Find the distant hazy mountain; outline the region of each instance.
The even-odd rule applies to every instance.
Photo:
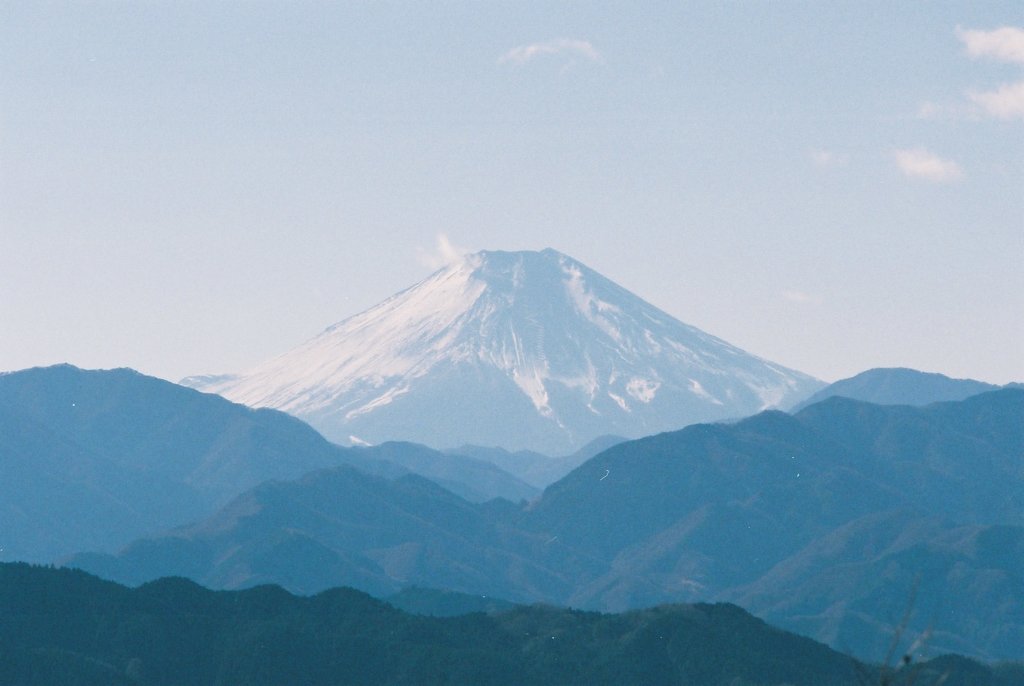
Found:
[[[482,595],[505,591],[508,599],[525,602],[567,593],[582,570],[565,548],[548,546],[543,534],[526,534],[505,525],[515,506],[501,501],[476,506],[420,476],[408,475],[394,480],[372,476],[347,466],[309,474],[297,482],[268,482],[240,496],[213,517],[157,538],[136,541],[117,556],[86,554],[74,556],[67,564],[131,585],[163,576],[184,576],[214,588],[238,588],[276,582],[295,592],[314,593],[336,585],[352,586],[379,596],[391,595],[407,585],[429,586]]]
[[[915,574],[931,597],[917,599],[923,607],[949,606],[943,598],[962,597],[976,600],[965,616],[937,618],[935,640],[945,648],[970,645],[972,654],[1021,659],[1021,580],[1024,576],[1024,557],[967,550],[972,536],[1001,537],[1008,544],[1018,537],[1024,503],[1024,478],[1019,457],[1024,453],[1024,390],[1002,390],[921,408],[874,405],[837,397],[815,404],[794,416],[771,411],[732,425],[704,425],[622,444],[603,452],[546,490],[519,525],[556,538],[579,554],[605,560],[605,571],[576,589],[570,604],[611,609],[650,604],[669,598],[728,598],[751,601],[781,624],[807,631],[821,640],[844,640],[843,647],[866,656],[890,638],[912,594]],[[873,530],[876,554],[864,546],[850,548],[871,573],[850,569],[842,558],[814,557],[812,544],[838,546],[844,526],[868,516],[896,510],[911,514],[903,528],[890,522]],[[801,559],[809,563],[808,577],[838,588],[854,574],[866,581],[873,572],[888,581],[881,596],[876,586],[849,588],[849,602],[795,582],[778,570]],[[914,535],[921,517],[935,518],[965,529],[934,529],[935,537]],[[911,547],[909,541],[918,545],[904,554],[902,567],[881,565],[880,559]],[[916,614],[908,633],[923,634],[933,616]],[[791,590],[790,604],[772,602]],[[735,595],[739,588],[752,589],[750,595]]]
[[[372,461],[382,461],[399,466],[411,472],[425,477],[471,502],[484,502],[496,497],[501,497],[514,502],[531,499],[540,494],[540,488],[536,487],[487,460],[479,459],[474,455],[452,452],[440,452],[414,443],[388,442],[376,446],[350,448],[350,452],[358,456],[363,456]],[[357,462],[351,463],[364,471],[369,471]]]
[[[482,252],[470,255],[365,312],[338,323],[301,346],[234,378],[193,377],[182,382],[252,406],[274,407],[303,418],[335,442],[405,440],[445,448],[468,444],[532,450],[551,455],[570,453],[605,433],[637,437],[704,421],[743,416],[774,406],[790,405],[821,387],[820,381],[749,354],[666,314],[570,257],[549,249],[539,252]]]
[[[281,412],[253,409],[125,369],[106,371],[86,371],[67,365],[0,374],[0,529],[3,533],[2,558],[47,561],[83,548],[115,549],[139,536],[208,515],[239,492],[268,479],[293,479],[308,471],[339,463],[337,450],[307,425]]]
[[[818,537],[863,515],[899,509],[926,514],[961,524],[1019,524],[1024,505],[1020,456],[1024,451],[1024,390],[999,390],[952,403],[941,403],[922,408],[876,405],[836,397],[810,407],[794,416],[770,411],[731,425],[697,425],[680,431],[624,443],[603,452],[546,490],[543,497],[532,505],[524,522],[529,528],[556,535],[568,545],[608,560],[646,540],[652,547],[644,553],[671,556],[684,553],[694,562],[686,578],[676,576],[680,589],[714,588],[764,571]],[[633,549],[632,570],[639,564],[639,549]],[[616,606],[611,595],[605,606]]]
[[[1024,505],[1024,390],[1007,389],[925,407],[881,406],[835,397],[794,415],[771,411],[734,424],[702,425],[618,445],[599,453],[523,508],[501,501],[475,506],[419,478],[379,479],[346,468],[312,474],[298,482],[264,484],[205,522],[130,546],[117,556],[80,556],[73,562],[93,572],[133,583],[169,574],[182,574],[216,587],[232,588],[270,581],[307,593],[343,583],[385,595],[412,584],[527,602],[538,600],[616,611],[666,602],[725,599],[747,602],[776,621],[870,658],[891,638],[919,579],[919,608],[905,635],[918,636],[933,622],[935,648],[991,658],[1020,659],[1024,623],[1020,592],[1024,558],[1018,554]],[[949,617],[934,609],[953,608]]]
[[[961,400],[980,393],[998,389],[997,385],[969,379],[954,379],[938,373],[930,373],[904,368],[875,368],[833,383],[818,391],[794,407],[793,412],[830,397],[839,396],[884,405],[906,405],[921,406],[936,402]]]
[[[450,454],[467,456],[496,465],[503,470],[512,474],[538,489],[542,489],[558,480],[589,459],[606,449],[628,440],[618,436],[600,436],[570,455],[558,457],[550,457],[533,451],[523,450],[512,452],[502,448],[475,446],[468,445],[446,451]]]
[[[239,493],[269,479],[294,479],[312,470],[346,463],[380,475],[395,477],[413,471],[432,478],[473,501],[500,496],[515,500],[532,497],[536,490],[490,464],[409,445],[385,445],[363,450],[347,449],[331,444],[305,423],[279,411],[253,409],[129,370],[89,371],[62,365],[0,375],[0,559],[47,561],[85,549],[114,551],[138,537],[207,516]]]

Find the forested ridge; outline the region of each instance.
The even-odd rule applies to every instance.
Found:
[[[272,585],[237,591],[211,591],[183,578],[163,579],[132,589],[74,570],[13,563],[0,565],[0,683],[9,684],[685,684],[747,686],[783,684],[818,686],[877,683],[877,668],[864,666],[820,643],[773,628],[730,604],[671,605],[620,614],[604,614],[541,606],[519,606],[493,614],[475,613],[446,619],[408,614],[358,591],[339,587],[310,597],[296,596]],[[993,669],[962,658],[945,658],[914,667],[916,683],[926,684],[948,672],[945,685],[1006,686],[1017,682],[1010,667]]]

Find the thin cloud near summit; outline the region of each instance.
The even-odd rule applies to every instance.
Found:
[[[417,258],[420,263],[431,269],[438,269],[455,263],[472,250],[453,244],[445,233],[438,233],[435,246],[429,250],[421,248],[417,251]]]
[[[550,41],[517,46],[509,50],[499,57],[498,64],[511,64],[515,66],[521,66],[534,59],[541,56],[565,53],[584,58],[592,62],[601,62],[602,58],[600,54],[589,41],[577,39],[558,39]]]

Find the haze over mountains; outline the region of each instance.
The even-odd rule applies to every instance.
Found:
[[[3,532],[3,559],[46,561],[80,550],[84,544],[103,550],[120,547],[136,536],[204,516],[227,502],[241,488],[251,487],[268,479],[295,478],[310,470],[338,464],[336,449],[302,422],[282,413],[247,408],[126,369],[106,371],[86,371],[67,365],[0,375],[0,528]]]
[[[312,340],[239,376],[192,377],[182,382],[247,405],[278,408],[303,419],[335,442],[405,440],[445,449],[467,444],[534,450],[551,455],[572,453],[599,436],[611,434],[634,438],[699,422],[745,416],[764,409],[792,405],[824,384],[808,376],[756,357],[668,315],[570,257],[549,249],[538,252],[485,251],[467,256],[369,310],[334,325]]]
[[[915,610],[905,628],[910,639],[931,629],[929,653],[949,651],[987,660],[1024,658],[1024,390],[902,369],[873,369],[830,386],[757,358],[669,317],[562,254],[543,252],[474,254],[244,377],[207,380],[256,404],[276,404],[337,433],[376,444],[345,447],[330,442],[297,417],[269,407],[259,409],[126,370],[86,371],[67,365],[0,374],[0,560],[59,562],[131,585],[179,575],[216,589],[242,589],[266,583],[309,594],[343,585],[409,602],[516,612],[508,603],[549,603],[617,613],[667,603],[721,601],[740,604],[768,621],[869,660],[885,655],[908,604]],[[401,439],[413,437],[450,448],[443,451]]]
[[[295,479],[315,469],[355,464],[365,472],[393,478],[414,471],[475,502],[501,496],[514,500],[534,496],[538,490],[491,464],[463,456],[441,454],[421,446],[394,443],[359,449],[334,446],[303,422],[284,413],[266,409],[256,410],[129,370],[87,371],[66,364],[0,375],[0,560],[50,561],[86,549],[112,552],[140,536],[209,516],[241,492],[268,480]]]
[[[538,600],[606,610],[620,610],[666,602],[724,599],[750,604],[779,624],[870,658],[885,650],[919,576],[921,612],[909,627],[919,633],[943,609],[933,639],[936,648],[989,658],[1017,658],[1024,638],[1022,521],[1024,485],[1019,462],[1024,446],[1024,390],[1004,389],[957,402],[919,408],[875,405],[834,397],[792,416],[771,411],[734,424],[702,425],[617,445],[592,458],[523,508],[505,500],[473,505],[419,476],[377,477],[345,466],[312,473],[298,481],[265,483],[245,493],[208,520],[134,542],[118,555],[79,555],[71,563],[106,577],[133,584],[168,575],[184,575],[218,589],[273,582],[304,594],[346,584],[384,596],[408,585],[433,586],[527,602]]]

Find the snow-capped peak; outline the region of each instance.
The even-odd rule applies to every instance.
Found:
[[[552,450],[572,449],[601,434],[640,435],[683,426],[691,422],[747,414],[812,392],[819,384],[812,378],[759,359],[673,318],[566,255],[549,249],[538,252],[485,251],[467,256],[370,309],[334,325],[306,343],[243,374],[194,385],[250,405],[275,407],[300,416],[337,441],[354,434],[375,442],[392,439],[413,440],[440,447],[472,443]]]

